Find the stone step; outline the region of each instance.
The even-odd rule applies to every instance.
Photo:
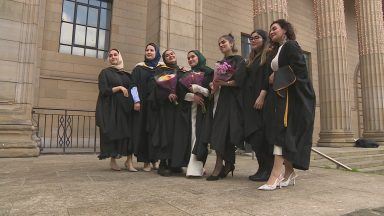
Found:
[[[336,160],[342,163],[347,165],[351,163],[362,161],[382,160],[384,161],[384,154],[373,154],[371,155],[355,155],[351,156],[341,157],[333,158]],[[320,159],[314,160],[311,162],[319,165],[326,164],[328,164],[330,161],[328,159],[324,158]]]
[[[370,158],[356,158],[355,161],[353,161],[348,163],[344,163],[340,160],[338,161],[344,164],[353,169],[356,169],[360,171],[360,169],[370,168],[384,166],[384,160],[383,155],[380,155],[380,157]],[[336,168],[337,167],[336,164],[333,163],[329,161],[322,161],[319,163],[316,161],[311,163],[311,166],[318,167],[332,168]]]
[[[384,174],[384,165],[382,166],[371,167],[359,169],[359,171],[363,172],[372,173],[380,174]]]
[[[379,148],[358,148],[354,147],[340,148],[320,147],[313,147],[317,150],[331,157],[336,159],[337,158],[351,156],[356,156],[363,155],[367,156],[369,155],[384,154],[384,146],[380,146]],[[323,159],[323,157],[314,152],[312,152],[311,156],[312,160],[318,160]]]

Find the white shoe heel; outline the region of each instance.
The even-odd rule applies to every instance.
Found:
[[[280,185],[283,187],[285,187],[289,186],[292,181],[292,185],[295,185],[296,178],[299,176],[293,171],[285,181],[282,181]]]
[[[275,190],[275,189],[283,187],[281,185],[281,183],[283,179],[284,178],[279,178],[281,177],[277,178],[273,184],[271,185],[265,184],[259,187],[258,190],[262,190],[269,191]]]

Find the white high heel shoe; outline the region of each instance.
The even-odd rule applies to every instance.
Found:
[[[272,185],[265,184],[259,187],[258,190],[272,191],[273,190],[277,189],[277,187],[281,188],[281,183],[284,179],[283,180],[283,176],[280,175],[275,181]]]
[[[281,187],[285,187],[289,186],[292,181],[292,185],[295,185],[295,179],[299,176],[293,171],[285,181],[283,180],[280,185]]]

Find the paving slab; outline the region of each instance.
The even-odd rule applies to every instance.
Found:
[[[97,159],[96,155],[43,155],[37,158],[8,158],[0,159],[0,215],[143,215],[292,215],[384,215],[384,176],[382,175],[312,167],[307,171],[298,171],[297,185],[268,192],[256,190],[262,183],[250,182],[247,177],[254,173],[257,168],[257,162],[248,156],[238,156],[234,175],[215,182],[209,182],[202,178],[187,178],[180,174],[169,177],[164,177],[157,175],[156,171],[146,172],[141,171],[134,173],[123,170],[118,172],[108,169],[109,161]],[[206,169],[208,174],[212,171],[215,159],[211,154],[208,159]],[[141,169],[143,165],[135,163],[136,168]],[[124,159],[117,161],[123,167]]]

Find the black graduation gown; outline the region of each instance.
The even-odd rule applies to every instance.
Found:
[[[168,95],[172,92],[169,92],[165,89],[157,85],[155,85],[154,89],[148,99],[149,106],[148,115],[148,122],[149,130],[148,130],[155,154],[156,159],[164,160],[165,159],[171,159],[172,155],[172,151],[174,140],[175,114],[177,105],[173,102],[169,102]],[[165,66],[155,68],[155,76],[166,74],[172,74],[177,72],[177,69],[173,69]]]
[[[99,93],[96,108],[96,124],[100,129],[100,150],[99,159],[104,159],[110,157],[117,158],[129,155],[133,153],[133,146],[129,143],[130,131],[131,127],[130,122],[132,115],[133,100],[131,96],[127,98],[120,92],[113,93],[111,88],[118,86],[123,86],[129,90],[135,86],[130,74],[112,67],[101,70],[98,80]]]
[[[138,92],[140,97],[141,103],[141,109],[139,112],[135,111],[134,112],[132,120],[133,127],[132,128],[132,142],[135,149],[135,154],[138,162],[146,162],[144,163],[154,162],[156,159],[154,150],[149,131],[148,119],[149,107],[149,97],[152,93],[156,84],[154,80],[155,68],[148,67],[143,64],[139,64],[132,70],[132,75],[138,88]]]
[[[220,92],[214,117],[213,113],[214,102],[213,98],[210,102],[209,110],[205,122],[207,129],[203,131],[204,142],[210,143],[212,149],[213,149],[218,153],[222,155],[225,161],[234,164],[235,162],[235,154],[236,146],[242,146],[244,141],[243,128],[244,125],[242,111],[243,100],[240,88],[244,84],[246,72],[245,71],[245,61],[241,56],[236,55],[230,56],[223,59],[233,66],[237,70],[231,79],[235,80],[237,86],[232,87],[222,86]]]
[[[177,106],[175,115],[175,123],[174,144],[172,154],[172,160],[171,167],[184,167],[188,165],[191,154],[192,148],[191,150],[192,145],[191,141],[192,131],[191,113],[192,109],[192,102],[184,100],[186,94],[190,92],[189,89],[184,86],[180,83],[178,83],[177,93],[179,106]],[[203,125],[203,120],[206,115],[206,111],[203,113],[202,107],[198,105],[196,116],[195,130],[196,140],[193,153],[197,155],[199,160],[205,162],[207,156],[207,152],[206,146],[202,146],[201,131],[204,130]],[[212,82],[213,74],[213,70],[207,66],[203,66],[199,72],[204,72],[204,79],[202,85],[205,88],[209,89],[209,83]],[[186,72],[178,71],[178,80],[193,71]],[[204,97],[206,110],[207,109],[208,105],[208,97]]]
[[[310,79],[309,81],[308,72],[302,50],[296,41],[287,41],[281,49],[279,56],[279,68],[286,66],[290,66],[296,77],[296,81],[291,85],[287,86],[281,90],[283,94],[278,94],[274,91],[270,91],[269,104],[269,108],[267,116],[268,120],[266,122],[268,129],[267,137],[269,145],[274,145],[281,146],[283,150],[283,157],[292,163],[295,168],[305,170],[309,168],[312,139],[315,111],[315,94]],[[284,120],[285,114],[287,117],[287,123],[285,127]],[[287,108],[288,110],[286,115]],[[276,80],[276,72],[275,77]]]
[[[253,150],[257,153],[265,144],[264,127],[263,114],[263,109],[258,110],[253,107],[256,100],[259,96],[262,90],[268,91],[269,84],[268,81],[268,71],[269,69],[267,63],[261,66],[260,67],[260,62],[261,58],[259,57],[254,60],[254,62],[246,69],[247,75],[245,83],[242,89],[244,106],[243,104],[244,126],[244,131],[245,141],[251,145]]]

